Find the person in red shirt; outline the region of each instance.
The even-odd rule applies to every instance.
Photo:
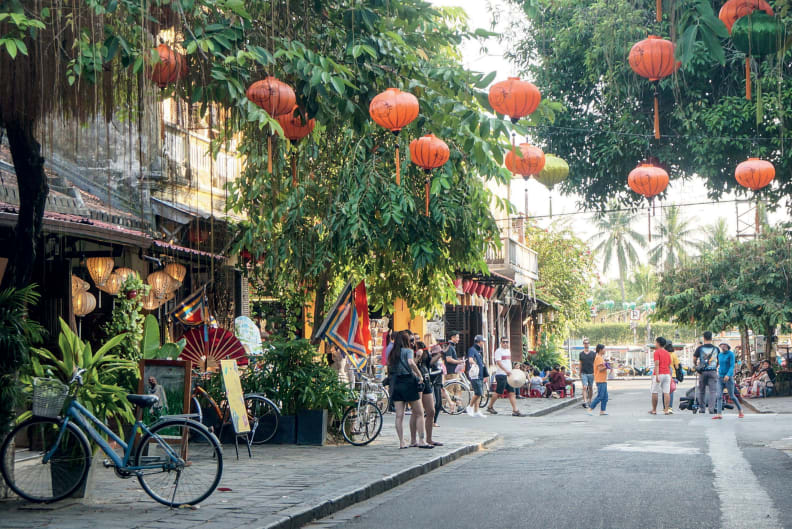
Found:
[[[548,377],[548,382],[545,387],[545,398],[550,398],[554,391],[566,389],[566,378],[560,370],[560,366],[554,366],[551,371]]]
[[[656,348],[654,352],[654,369],[652,377],[652,386],[651,390],[652,396],[652,409],[649,413],[655,415],[658,403],[658,397],[661,392],[663,395],[663,408],[666,415],[671,413],[668,407],[670,400],[671,374],[670,368],[671,360],[670,353],[664,349],[667,341],[664,337],[657,337],[656,342]]]

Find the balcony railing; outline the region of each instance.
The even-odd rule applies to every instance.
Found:
[[[538,254],[511,236],[501,237],[501,248],[487,250],[486,261],[491,271],[514,280],[517,286],[523,285],[539,279],[538,268]]]
[[[172,124],[166,124],[165,143],[164,147],[166,158],[186,170],[188,159],[193,180],[201,189],[208,191],[210,184],[216,192],[222,192],[226,182],[236,180],[242,172],[242,161],[233,153],[220,150],[212,165],[209,154],[210,142],[206,138],[191,132],[189,134]],[[185,147],[188,143],[189,150]]]

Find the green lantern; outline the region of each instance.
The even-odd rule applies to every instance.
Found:
[[[782,46],[786,36],[786,30],[784,24],[779,18],[760,11],[754,11],[752,14],[739,18],[732,27],[732,37],[735,48],[746,54],[746,99],[751,100],[750,62],[751,56],[757,60],[757,85],[756,118],[757,124],[761,123],[763,116],[761,84],[759,77],[761,70],[759,60],[764,56],[768,56],[777,53]]]
[[[569,173],[569,167],[566,161],[561,158],[551,154],[545,154],[545,166],[534,178],[546,187],[551,191],[555,185],[566,179]],[[552,219],[552,194],[550,197],[550,216]]]

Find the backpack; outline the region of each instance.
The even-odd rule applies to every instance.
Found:
[[[710,352],[705,359],[703,351],[699,358],[699,361],[695,368],[698,373],[709,370],[709,364],[713,356],[713,354],[717,354],[718,348],[714,346],[710,346]]]
[[[684,370],[682,366],[681,362],[676,366],[675,367],[676,378],[680,384],[681,383],[682,383],[684,379]]]

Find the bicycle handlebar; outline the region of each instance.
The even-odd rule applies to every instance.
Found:
[[[79,386],[83,386],[84,382],[82,376],[87,370],[82,368],[76,368],[68,385],[73,385],[76,381]]]

